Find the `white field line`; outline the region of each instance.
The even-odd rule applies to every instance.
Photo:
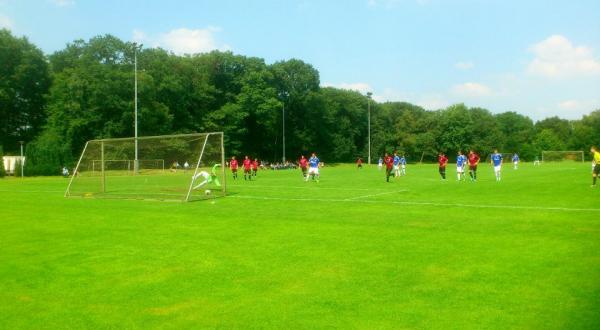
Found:
[[[340,188],[330,187],[314,186],[308,182],[306,186],[288,186],[266,185],[236,185],[228,184],[228,188],[232,189],[237,188],[249,188],[253,189],[262,188],[268,188],[291,189],[311,189],[311,187],[319,187],[313,189],[318,190],[325,190],[348,191],[381,191],[387,189],[382,189],[374,188],[376,189],[364,188]]]
[[[385,192],[373,194],[359,196],[355,197],[347,198],[345,200],[349,201],[372,197],[384,195],[396,193],[399,193],[409,191],[407,190],[396,190],[398,191]]]
[[[255,199],[260,200],[290,201],[313,202],[337,202],[344,203],[346,202],[380,204],[413,205],[436,206],[475,208],[500,209],[517,209],[528,210],[551,211],[568,211],[591,212],[600,212],[600,208],[579,208],[557,207],[520,206],[518,205],[494,205],[474,204],[452,203],[427,202],[413,201],[391,201],[355,199],[329,199],[307,198],[293,198],[271,197],[265,197],[242,195],[229,195],[225,198]]]
[[[11,193],[54,193],[63,193],[64,195],[65,190],[0,190],[0,193],[4,192]]]

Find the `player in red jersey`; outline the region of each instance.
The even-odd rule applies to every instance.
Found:
[[[256,177],[258,168],[259,166],[259,162],[257,158],[252,162],[252,176]]]
[[[472,181],[476,181],[477,177],[477,166],[480,160],[480,157],[472,150],[471,149],[468,155],[469,169],[469,173],[471,180]]]
[[[238,161],[237,161],[235,156],[232,156],[231,159],[229,166],[233,176],[233,179],[237,179]]]
[[[440,152],[438,155],[439,170],[439,174],[440,174],[443,180],[447,179],[446,178],[446,166],[448,162],[448,158],[446,156],[443,152]]]
[[[302,155],[301,156],[299,160],[299,166],[302,172],[304,178],[306,178],[307,174],[308,160],[304,157],[306,156]]]
[[[244,175],[244,179],[247,180],[251,180],[251,164],[252,162],[246,154],[244,161],[243,159]]]
[[[392,177],[393,162],[393,158],[387,153],[385,153],[384,162],[386,166],[386,181],[389,182],[389,179],[391,175]]]
[[[356,162],[358,169],[362,169],[362,159],[359,157]]]

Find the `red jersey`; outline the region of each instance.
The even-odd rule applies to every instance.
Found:
[[[474,166],[479,162],[480,158],[477,154],[473,153],[471,154],[469,154],[468,157],[469,165]]]
[[[238,166],[238,164],[237,160],[233,159],[235,160],[231,160],[230,163],[230,168],[233,170],[237,170]]]
[[[244,169],[249,170],[251,167],[251,160],[248,159],[244,159],[243,163]]]
[[[252,168],[253,170],[257,170],[258,168],[258,161],[253,161],[252,164]]]
[[[384,159],[384,163],[386,164],[386,168],[388,169],[392,169],[393,165],[393,158],[390,156],[386,156]]]
[[[306,158],[301,158],[299,161],[299,166],[304,169],[308,167],[307,166],[308,162]]]
[[[362,159],[358,159],[356,163],[358,164],[356,165],[361,165],[362,163]]]
[[[438,157],[439,167],[445,167],[447,165],[448,159],[445,155],[441,155],[439,156]]]

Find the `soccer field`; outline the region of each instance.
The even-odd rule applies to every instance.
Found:
[[[328,166],[321,169],[321,182],[303,182],[299,171],[259,171],[256,181],[228,180],[228,197],[190,203],[137,200],[62,198],[68,180],[61,178],[0,179],[0,197],[4,204],[0,225],[0,328],[323,328],[468,328],[600,329],[600,188],[592,189],[590,164],[564,163],[535,166],[525,163],[516,171],[506,164],[501,182],[495,182],[491,166],[480,165],[478,182],[457,182],[453,165],[448,167],[448,180],[441,182],[435,165],[408,165],[408,175],[386,184],[383,173],[374,166],[360,170],[350,165]]]

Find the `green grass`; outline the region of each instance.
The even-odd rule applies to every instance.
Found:
[[[0,328],[327,328],[467,328],[600,329],[600,188],[591,189],[590,165],[567,163],[537,167],[525,163],[517,172],[505,166],[503,182],[495,183],[489,165],[481,166],[479,182],[456,182],[453,167],[448,170],[449,180],[441,183],[435,165],[408,166],[408,175],[387,184],[376,167],[359,170],[347,165],[323,168],[321,183],[303,182],[297,171],[261,171],[256,182],[228,181],[229,197],[189,203],[108,199],[62,198],[68,180],[59,178],[0,179],[0,197],[4,205],[0,223]]]

